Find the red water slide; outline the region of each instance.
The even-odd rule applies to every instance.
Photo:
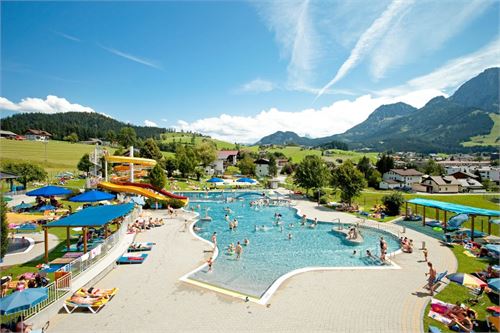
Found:
[[[187,200],[188,198],[184,196],[174,194],[163,189],[159,189],[149,184],[144,183],[126,182],[114,182],[117,184],[122,185],[133,186],[150,189],[168,197],[175,199],[183,200]]]

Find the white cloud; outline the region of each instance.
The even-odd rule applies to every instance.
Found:
[[[144,120],[144,125],[150,127],[158,127],[157,123],[154,122],[149,120]]]
[[[256,93],[269,92],[275,89],[276,85],[272,82],[258,78],[244,84],[235,91],[237,93]]]
[[[23,99],[18,103],[12,102],[6,98],[0,96],[0,110],[23,112],[57,113],[62,112],[95,112],[92,108],[78,104],[71,103],[64,98],[52,95],[48,95],[45,99],[28,97]]]
[[[407,11],[403,13],[393,23],[373,50],[370,60],[370,72],[376,80],[383,78],[388,71],[393,68],[418,61],[430,53],[446,46],[446,42],[459,33],[473,20],[494,3],[493,1],[477,0],[470,1],[457,1],[452,3],[448,1],[419,1]],[[462,39],[457,43],[463,43]]]
[[[200,132],[216,138],[233,142],[254,143],[262,137],[278,131],[293,131],[300,135],[309,135],[313,137],[320,137],[340,133],[363,121],[379,106],[400,101],[410,104],[421,106],[441,92],[433,90],[426,90],[396,97],[374,97],[370,95],[364,95],[352,100],[340,100],[329,106],[318,109],[307,109],[297,112],[282,111],[274,108],[261,112],[254,116],[233,116],[225,114],[216,117],[200,119],[190,123],[180,120],[175,127],[180,130]]]
[[[500,39],[497,38],[477,51],[449,61],[441,67],[428,74],[412,79],[400,86],[384,90],[377,92],[378,95],[387,96],[394,96],[414,91],[425,89],[431,89],[450,92],[468,80],[477,75],[485,69],[491,67],[496,67],[500,66]]]
[[[56,34],[66,39],[73,41],[79,42],[82,41],[78,38],[74,36],[64,33],[57,31],[52,31]]]
[[[168,122],[168,119],[164,118],[162,118],[161,121],[166,122]]]
[[[145,58],[140,57],[112,48],[108,47],[98,44],[101,48],[111,53],[129,60],[160,70],[164,70],[163,69],[160,65],[153,61]]]
[[[410,0],[394,0],[387,8],[372,24],[361,36],[352,50],[348,58],[341,66],[332,80],[321,89],[316,98],[319,98],[327,89],[340,80],[366,56],[386,33],[395,19],[410,7],[414,2]]]

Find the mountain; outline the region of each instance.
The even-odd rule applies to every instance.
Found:
[[[15,133],[22,134],[28,129],[38,129],[47,131],[53,135],[53,139],[61,139],[70,133],[75,132],[80,140],[87,140],[90,138],[106,138],[107,132],[111,130],[118,134],[121,128],[129,126],[133,128],[139,138],[146,138],[158,136],[168,130],[163,128],[140,126],[129,125],[98,113],[84,112],[67,112],[65,113],[46,114],[42,113],[24,113],[18,114],[1,119],[1,129],[11,131]]]
[[[448,98],[441,96],[431,99],[424,107],[417,109],[405,103],[398,103],[381,106],[372,112],[366,120],[343,133],[316,139],[303,138],[292,132],[278,132],[266,137],[266,144],[285,144],[277,139],[281,137],[278,133],[287,133],[287,143],[292,142],[299,145],[314,146],[328,146],[329,142],[342,142],[347,144],[350,149],[369,149],[377,151],[391,150],[425,152],[455,152],[476,149],[495,149],[499,147],[487,146],[482,148],[474,147],[465,148],[462,143],[469,141],[471,137],[491,134],[495,123],[493,119],[497,119],[500,112],[499,104],[500,92],[499,81],[500,68],[489,68],[460,86],[453,95]]]
[[[293,145],[291,144],[308,146],[312,145],[313,139],[305,137],[301,137],[294,132],[288,131],[284,132],[282,131],[278,131],[270,135],[264,137],[259,140],[256,144],[261,145],[269,145],[273,144],[278,145]]]

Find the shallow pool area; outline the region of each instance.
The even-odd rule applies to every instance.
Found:
[[[339,227],[337,223],[319,223],[316,228],[310,228],[311,220],[302,226],[296,209],[282,206],[251,206],[250,202],[264,197],[259,193],[252,194],[211,192],[209,197],[204,193],[190,195],[190,207],[199,212],[202,219],[206,214],[213,219],[209,222],[198,220],[194,226],[201,229],[195,233],[202,238],[210,241],[213,233],[217,231],[217,239],[219,254],[215,260],[211,271],[205,266],[188,275],[189,279],[257,298],[261,297],[278,278],[292,271],[308,267],[322,268],[341,267],[380,267],[382,262],[366,257],[366,250],[370,250],[375,256],[379,254],[379,239],[382,235],[387,242],[389,254],[399,249],[398,239],[393,235],[384,231],[361,227],[360,231],[364,240],[362,244],[353,244],[345,239],[345,235],[331,230]],[[237,259],[235,254],[228,254],[227,249],[230,243],[236,245],[238,241],[243,245],[244,238],[249,240],[249,245],[243,247],[241,258]],[[229,220],[238,219],[238,227],[232,231],[226,218],[227,213]],[[277,214],[281,214],[280,223],[276,224]]]

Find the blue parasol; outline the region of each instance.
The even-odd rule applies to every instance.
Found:
[[[33,306],[34,306],[48,298],[48,293],[46,288],[42,287],[43,288],[29,288],[23,291],[14,292],[6,297],[0,298],[0,315],[7,315],[15,313],[24,310],[28,309]]]
[[[41,196],[45,197],[56,196],[67,195],[72,193],[72,191],[66,188],[57,186],[46,186],[41,188],[40,188],[27,192],[26,195],[31,196]]]
[[[207,180],[207,182],[212,183],[217,183],[224,182],[224,180],[220,178],[216,177],[212,177],[211,179]]]
[[[84,193],[75,196],[69,199],[69,201],[76,202],[94,202],[107,200],[111,200],[115,198],[115,195],[104,192],[97,190],[91,190]]]

